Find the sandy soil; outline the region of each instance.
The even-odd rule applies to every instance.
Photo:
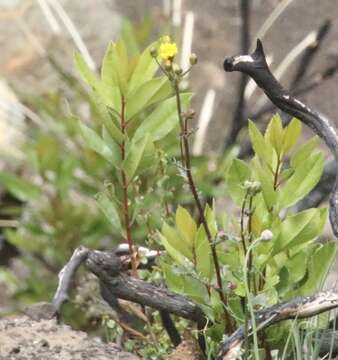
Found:
[[[5,319],[0,320],[0,360],[84,360],[88,359],[103,360],[138,360],[138,357],[128,353],[122,352],[113,344],[105,344],[98,340],[89,337],[86,333],[72,330],[69,326],[63,325],[59,325],[54,318],[50,319],[50,304],[38,304],[28,309],[26,312],[29,316],[23,316]]]

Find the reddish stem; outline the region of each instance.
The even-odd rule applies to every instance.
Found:
[[[128,190],[128,182],[126,174],[122,168],[121,173],[123,193],[123,210],[125,226],[126,230],[127,242],[129,247],[129,251],[131,260],[132,274],[137,277],[137,270],[136,259],[134,249],[134,245],[132,237],[131,228],[132,225],[130,220],[129,213]],[[127,123],[125,116],[125,100],[122,96],[121,117],[120,115],[121,121],[121,128],[122,134],[125,134]],[[121,154],[122,162],[125,158],[125,141],[123,140],[121,144]]]

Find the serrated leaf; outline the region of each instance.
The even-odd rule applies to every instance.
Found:
[[[107,146],[101,138],[95,131],[79,121],[79,127],[82,135],[85,141],[87,147],[100,155],[113,165],[117,165],[115,162],[115,158],[112,153],[111,149]]]
[[[99,192],[95,197],[98,205],[101,210],[106,217],[107,219],[113,227],[114,231],[119,232],[121,229],[121,224],[119,215],[115,205],[113,202],[113,200],[109,198],[107,193],[105,192]]]
[[[158,65],[155,60],[150,54],[150,49],[157,46],[157,42],[154,42],[143,51],[139,58],[136,66],[131,77],[128,88],[129,93],[133,91],[140,86],[145,82],[151,79],[158,69]]]
[[[178,124],[178,119],[176,103],[176,97],[171,97],[160,104],[141,124],[138,128],[135,133],[134,138],[136,140],[142,139],[148,132],[152,141],[157,141],[162,139],[174,129]],[[191,93],[185,93],[181,95],[181,99],[183,110],[186,111],[189,105],[192,95]]]
[[[22,201],[27,201],[33,199],[35,199],[39,197],[41,193],[39,187],[38,187],[27,180],[23,178],[17,176],[1,170],[0,175],[0,184],[6,188],[13,196]]]
[[[282,150],[284,154],[288,153],[296,144],[299,138],[301,131],[301,122],[297,119],[295,118],[294,117],[286,128],[284,132],[284,136],[283,141]]]
[[[248,165],[243,161],[239,159],[233,159],[232,163],[228,172],[227,180],[228,190],[230,195],[233,200],[237,205],[241,205],[245,195],[246,191],[243,187],[243,183],[247,180],[250,180],[251,176],[251,171]]]
[[[192,249],[195,238],[197,230],[197,227],[195,222],[192,218],[187,210],[179,206],[176,211],[175,219],[176,223],[176,226],[180,234],[182,239],[186,241],[190,248]]]

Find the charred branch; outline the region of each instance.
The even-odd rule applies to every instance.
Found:
[[[58,276],[59,280],[58,286],[52,302],[55,307],[58,314],[62,305],[69,299],[69,295],[72,285],[75,274],[80,265],[85,261],[88,255],[89,251],[87,248],[80,246],[74,252],[71,258],[67,264],[63,268],[60,272]]]
[[[274,105],[291,116],[296,117],[313,130],[326,144],[334,156],[336,161],[338,160],[338,133],[334,125],[330,123],[328,119],[313,110],[286,91],[273,75],[270,70],[267,63],[262,43],[258,39],[256,50],[250,55],[243,55],[226,58],[224,62],[224,70],[228,72],[237,71],[244,73],[250,76],[265,93]],[[336,179],[330,198],[330,222],[335,236],[338,236],[338,183]]]

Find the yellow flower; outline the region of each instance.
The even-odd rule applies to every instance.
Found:
[[[170,38],[166,36],[161,40],[163,41],[161,45],[160,44],[159,53],[160,57],[165,60],[170,60],[174,58],[178,51],[176,43],[174,43],[170,42]]]

